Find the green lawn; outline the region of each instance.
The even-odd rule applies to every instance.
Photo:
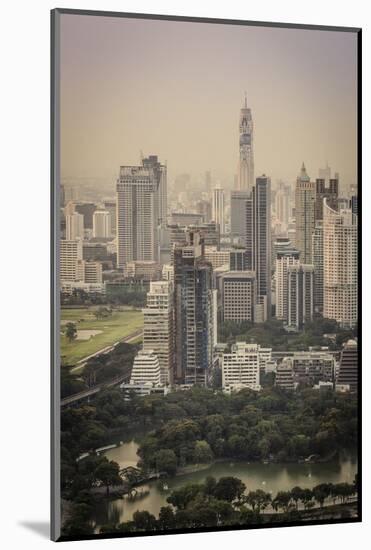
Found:
[[[97,320],[94,314],[96,307],[93,307],[76,309],[62,308],[61,313],[61,348],[62,364],[74,365],[81,359],[90,355],[101,349],[118,341],[143,327],[143,315],[141,311],[128,308],[121,311],[114,311],[111,317]],[[78,331],[85,330],[98,330],[103,332],[90,337],[88,340],[81,340],[77,339],[70,343],[64,335],[65,325],[62,321],[70,321],[75,323]]]

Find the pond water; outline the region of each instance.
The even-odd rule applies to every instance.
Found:
[[[248,491],[260,488],[274,495],[281,490],[289,490],[296,486],[304,488],[310,488],[320,483],[330,482],[334,483],[345,482],[351,483],[357,471],[357,460],[355,456],[346,456],[326,463],[301,464],[295,463],[279,463],[271,464],[240,462],[220,462],[198,471],[165,479],[169,489],[165,492],[162,487],[163,482],[154,481],[140,487],[145,491],[149,490],[149,494],[133,501],[126,498],[99,502],[93,517],[97,530],[102,525],[109,523],[116,523],[130,520],[136,510],[147,510],[157,517],[161,507],[167,505],[166,500],[172,490],[190,482],[201,483],[208,475],[217,478],[225,476],[233,476],[242,480],[245,484]],[[139,444],[133,440],[120,446],[109,450],[104,453],[109,460],[114,460],[123,468],[129,466],[135,466],[138,459],[136,452]]]

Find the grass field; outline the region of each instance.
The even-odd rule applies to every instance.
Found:
[[[95,307],[74,309],[66,308],[61,310],[61,350],[62,364],[74,365],[80,360],[118,341],[143,327],[143,316],[140,310],[127,309],[120,311],[114,311],[110,317],[103,319],[96,319],[94,312],[97,308]],[[65,325],[66,322],[72,322],[76,325],[77,331],[97,330],[102,332],[93,336],[86,340],[82,340],[76,339],[70,343],[64,335]]]

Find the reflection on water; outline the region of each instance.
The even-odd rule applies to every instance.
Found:
[[[95,511],[94,518],[98,529],[102,524],[123,522],[131,519],[136,510],[147,510],[157,516],[161,507],[167,505],[166,499],[173,489],[190,482],[200,483],[209,475],[219,478],[225,476],[233,476],[242,480],[247,487],[248,491],[260,488],[275,495],[279,490],[288,490],[297,485],[303,488],[310,488],[320,483],[330,482],[334,483],[345,482],[351,483],[357,471],[357,461],[355,457],[348,457],[338,460],[317,464],[289,464],[285,463],[271,464],[240,462],[232,463],[228,462],[216,463],[207,468],[200,471],[174,477],[167,480],[168,490],[164,492],[156,480],[140,488],[151,492],[145,496],[132,501],[126,498],[109,501],[103,500],[99,502]],[[119,463],[120,467],[135,466],[138,458],[136,452],[138,446],[137,442],[132,441],[113,449],[108,450],[105,454],[109,460],[113,460]]]

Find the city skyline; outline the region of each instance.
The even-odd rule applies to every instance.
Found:
[[[254,122],[255,176],[266,172],[273,179],[295,180],[298,166],[303,160],[312,179],[327,163],[340,174],[340,185],[350,185],[356,183],[356,38],[352,33],[328,31],[268,28],[258,27],[159,21],[131,20],[67,15],[62,20],[61,79],[61,159],[62,177],[117,177],[117,166],[137,164],[140,154],[156,154],[168,165],[170,189],[175,175],[184,172],[200,174],[211,169],[217,178],[233,181],[234,174],[238,174],[238,113],[235,106],[243,107],[245,89]],[[152,83],[148,89],[147,78]]]

